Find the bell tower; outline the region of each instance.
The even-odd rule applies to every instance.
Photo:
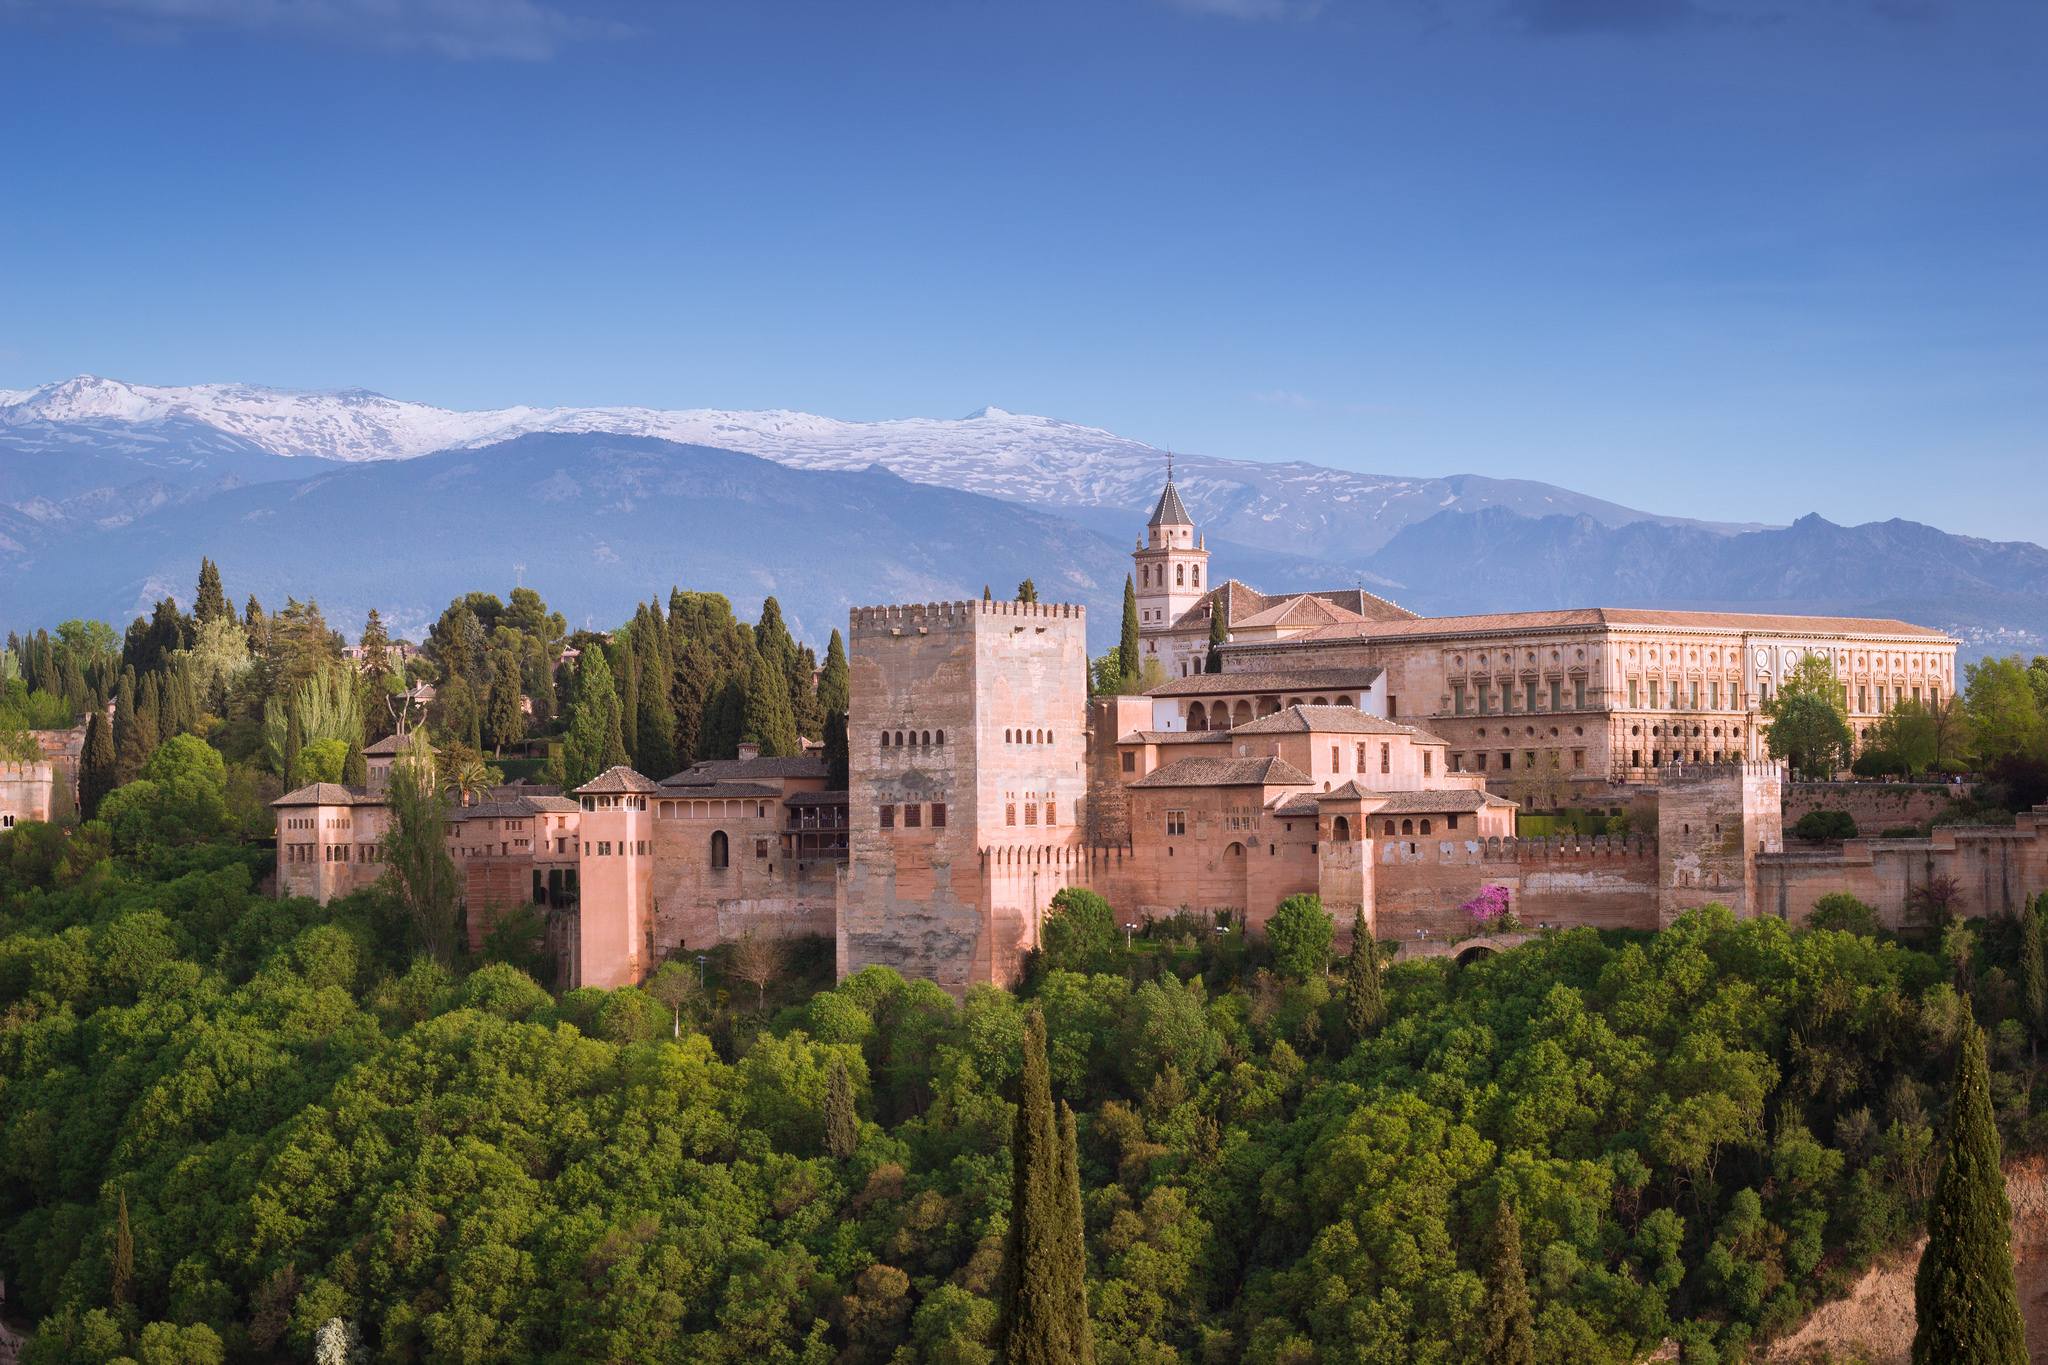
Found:
[[[1183,615],[1203,601],[1209,589],[1206,579],[1208,556],[1204,542],[1197,539],[1194,526],[1173,481],[1170,455],[1167,482],[1147,525],[1146,539],[1133,551],[1141,639],[1146,640],[1145,654],[1165,656],[1160,659],[1170,677],[1177,671],[1168,645],[1160,641]]]

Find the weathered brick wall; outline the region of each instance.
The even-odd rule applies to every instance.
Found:
[[[836,864],[830,861],[801,862],[783,857],[780,840],[783,808],[778,797],[717,803],[728,808],[720,816],[657,818],[652,893],[655,956],[697,952],[740,937],[749,930],[772,936],[831,935],[835,932]],[[709,843],[714,832],[727,835],[728,867],[712,867]]]
[[[1424,929],[1434,938],[1473,932],[1473,920],[1461,907],[1485,886],[1499,884],[1510,891],[1515,912],[1524,924],[1650,929],[1658,928],[1658,857],[1656,840],[1639,836],[1615,840],[1597,839],[1373,840],[1375,935],[1383,940],[1415,938]]]
[[[1760,909],[1794,924],[1802,923],[1820,897],[1844,891],[1875,907],[1881,922],[1891,929],[1908,928],[1908,900],[1914,888],[1924,888],[1938,878],[1953,878],[1958,894],[1955,911],[1966,918],[2018,914],[2030,898],[2048,889],[2048,809],[2019,815],[2014,827],[1938,826],[1930,839],[1853,840],[1828,848],[1801,847],[1756,859]]]
[[[54,780],[54,765],[48,762],[10,762],[0,763],[0,815],[12,816],[14,822],[31,821],[47,821],[52,818],[51,806]]]
[[[1817,810],[1845,811],[1855,820],[1859,833],[1870,838],[1889,828],[1918,825],[1935,817],[1955,799],[1968,795],[1972,788],[1919,783],[1835,782],[1786,784],[1782,819],[1788,832],[1802,816]]]
[[[1660,773],[1658,806],[1659,880],[1662,893],[1662,923],[1669,924],[1684,912],[1718,902],[1741,916],[1750,915],[1756,856],[1782,850],[1782,768],[1774,762],[1744,762],[1668,769]]]

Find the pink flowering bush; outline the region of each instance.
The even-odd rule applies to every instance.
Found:
[[[1513,912],[1511,894],[1507,887],[1489,885],[1460,907],[1471,915],[1483,932],[1512,930],[1519,927],[1517,919]]]

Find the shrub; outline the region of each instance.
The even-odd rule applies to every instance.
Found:
[[[1854,775],[1868,778],[1892,775],[1906,776],[1909,770],[1903,757],[1892,751],[1872,749],[1861,753],[1850,766]]]
[[[1804,923],[1809,928],[1842,931],[1870,937],[1880,931],[1875,908],[1861,901],[1852,894],[1837,892],[1819,898],[1809,912]]]
[[[1817,841],[1850,839],[1858,836],[1857,826],[1847,811],[1815,810],[1803,815],[1794,827],[1793,834],[1798,838]]]
[[[1086,972],[1097,957],[1110,951],[1114,947],[1116,928],[1113,908],[1102,897],[1082,888],[1066,887],[1052,898],[1042,930],[1043,951],[1049,968]]]
[[[1885,839],[1914,838],[1920,835],[1919,826],[1907,825],[1901,826],[1889,827],[1880,832],[1879,837]]]
[[[1322,971],[1329,958],[1334,935],[1334,921],[1324,910],[1319,897],[1312,894],[1299,894],[1283,900],[1265,927],[1265,934],[1274,969],[1284,975],[1306,979]]]

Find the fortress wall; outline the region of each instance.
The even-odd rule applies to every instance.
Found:
[[[1855,820],[1860,835],[1873,838],[1886,829],[1924,823],[1940,813],[1954,800],[1969,794],[1969,787],[1923,783],[1831,782],[1827,783],[1786,783],[1782,818],[1787,831],[1803,816],[1815,810],[1845,811]]]

